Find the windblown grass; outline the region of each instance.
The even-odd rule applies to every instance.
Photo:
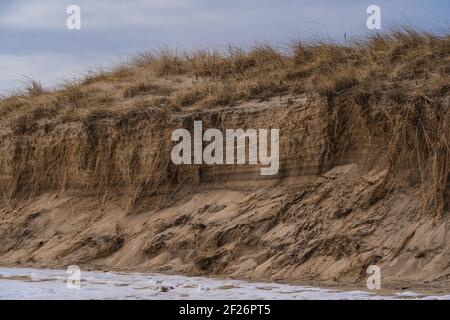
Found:
[[[354,149],[363,154],[377,154],[389,171],[384,182],[370,201],[375,202],[395,187],[397,181],[404,179],[420,185],[425,211],[441,216],[450,209],[450,76],[450,36],[421,33],[407,29],[361,39],[344,46],[325,42],[292,43],[289,50],[282,51],[267,44],[259,44],[249,51],[231,47],[225,52],[202,50],[194,52],[180,52],[165,50],[146,52],[112,69],[88,75],[83,81],[67,84],[61,89],[49,92],[36,82],[31,82],[25,91],[0,100],[0,150],[9,150],[0,154],[0,176],[4,177],[0,188],[6,198],[22,193],[35,193],[51,186],[64,189],[78,183],[94,193],[117,188],[129,195],[131,203],[142,197],[156,192],[173,182],[185,180],[170,164],[168,145],[160,145],[150,151],[146,146],[151,141],[162,140],[154,134],[155,125],[166,134],[173,124],[168,123],[170,114],[192,110],[230,106],[250,100],[264,101],[273,97],[287,98],[303,94],[325,103],[327,108],[328,146],[322,165],[323,172],[336,165],[345,154]],[[48,135],[45,144],[33,145],[36,136]]]

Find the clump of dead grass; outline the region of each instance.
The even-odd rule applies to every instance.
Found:
[[[124,97],[129,98],[141,95],[150,95],[167,96],[171,94],[173,90],[170,87],[153,83],[151,82],[139,82],[139,83],[131,86],[127,88],[124,92]]]

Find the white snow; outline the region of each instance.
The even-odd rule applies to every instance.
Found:
[[[82,284],[81,288],[73,289],[67,287],[66,283],[68,275],[65,270],[16,268],[0,268],[0,299],[195,299],[247,299],[251,300],[266,299],[406,299],[450,299],[450,295],[442,296],[424,296],[411,292],[397,293],[392,296],[378,295],[374,292],[364,291],[342,291],[304,286],[299,286],[271,283],[258,283],[235,280],[224,280],[196,277],[177,276],[156,274],[99,272],[93,272],[81,271]]]

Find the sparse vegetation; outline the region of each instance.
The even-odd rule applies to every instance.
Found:
[[[45,91],[40,82],[34,80],[30,80],[26,85],[26,92],[27,92],[29,96],[33,97],[38,96],[44,93],[45,93]]]

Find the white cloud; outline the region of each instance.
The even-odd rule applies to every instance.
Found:
[[[5,7],[0,14],[0,24],[5,27],[17,30],[25,30],[29,29],[38,30],[47,30],[64,27],[65,25],[65,15],[66,17],[64,1],[51,0],[31,1],[18,0]]]
[[[125,26],[130,27],[137,26],[170,25],[184,23],[199,20],[209,21],[219,17],[212,12],[202,9],[200,0],[185,0],[181,1],[171,0],[136,0],[132,2],[120,0],[80,0],[76,1],[64,0],[45,0],[35,1],[17,0],[6,6],[0,14],[0,25],[14,30],[32,30],[36,31],[51,30],[56,31],[65,28],[65,22],[68,16],[66,10],[69,5],[74,4],[80,6],[84,25],[98,31],[112,29]]]
[[[32,79],[41,81],[44,86],[48,88],[62,83],[63,80],[78,78],[82,76],[84,72],[90,69],[95,69],[100,67],[104,60],[101,56],[97,56],[83,57],[65,54],[31,54],[22,56],[12,55],[0,55],[0,94],[5,94],[12,90],[23,87],[24,83],[27,79]]]

